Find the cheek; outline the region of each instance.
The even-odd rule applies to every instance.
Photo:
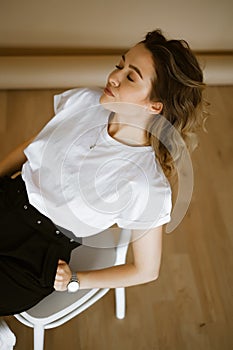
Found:
[[[137,89],[133,88],[132,87],[125,90],[125,94],[123,95],[122,93],[122,97],[125,101],[139,103],[137,104],[143,103],[148,99],[150,95],[148,89],[140,86]]]
[[[144,85],[141,89],[141,99],[143,102],[150,101],[151,91],[151,84],[146,84],[148,85]]]

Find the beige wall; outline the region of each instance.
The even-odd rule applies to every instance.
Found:
[[[189,42],[194,50],[203,51],[226,51],[233,49],[233,27],[232,22],[233,0],[165,0],[161,1],[153,0],[55,0],[0,0],[0,48],[7,47],[37,47],[100,48],[121,48],[128,47],[142,38],[147,31],[157,28],[162,28],[169,37],[184,38]]]

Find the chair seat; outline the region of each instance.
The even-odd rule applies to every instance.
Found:
[[[45,298],[35,306],[28,310],[27,311],[27,320],[31,319],[36,318],[38,323],[39,318],[43,323],[43,319],[47,318],[47,322],[52,321],[56,319],[56,315],[61,314],[59,313],[65,314],[82,304],[97,293],[98,293],[99,289],[96,289],[91,289],[81,290],[75,293],[61,292],[54,292]],[[116,258],[116,248],[101,248],[101,255],[100,252],[100,248],[96,248],[81,245],[72,252],[70,266],[73,271],[82,271],[94,269],[100,269],[105,267],[109,267],[114,265]],[[107,292],[108,288],[104,291]],[[21,314],[23,317],[24,313]],[[51,315],[51,320],[49,319]]]

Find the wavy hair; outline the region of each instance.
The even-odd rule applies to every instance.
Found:
[[[204,110],[204,105],[203,92],[205,85],[203,82],[203,74],[198,62],[186,41],[182,40],[167,40],[159,29],[148,33],[142,42],[151,53],[153,58],[155,71],[155,77],[152,82],[151,101],[158,101],[163,103],[163,108],[160,114],[165,118],[155,117],[148,131],[148,136],[157,158],[161,165],[166,176],[170,179],[175,173],[175,163],[180,160],[184,144],[191,153],[198,144],[196,131],[204,127],[204,122],[208,115]],[[176,130],[181,137],[177,138]],[[181,139],[184,141],[182,145]]]

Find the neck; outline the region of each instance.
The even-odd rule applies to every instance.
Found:
[[[115,113],[110,117],[108,127],[108,131],[109,135],[118,141],[125,144],[132,146],[149,146],[150,144],[147,134],[148,127],[151,120],[151,118],[143,118],[132,116],[126,116]]]

